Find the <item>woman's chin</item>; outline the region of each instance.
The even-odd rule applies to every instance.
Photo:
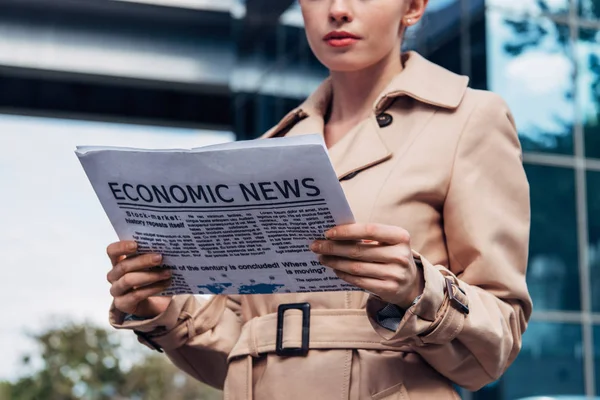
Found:
[[[359,71],[364,69],[373,63],[366,62],[366,60],[357,59],[356,57],[350,57],[346,54],[337,56],[329,57],[321,62],[332,72],[350,72]]]

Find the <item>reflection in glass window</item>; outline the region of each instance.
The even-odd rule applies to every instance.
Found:
[[[550,396],[566,394],[573,395],[584,395],[583,352],[581,326],[577,324],[564,324],[540,322],[531,322],[523,338],[523,346],[521,352],[514,363],[508,370],[502,379],[504,399],[517,399],[529,396]]]
[[[600,171],[587,171],[587,191],[588,213],[588,254],[590,269],[590,274],[592,297],[592,310],[595,312],[600,312]],[[600,340],[597,345],[600,350]]]
[[[487,14],[487,35],[488,73],[489,89],[501,95],[508,103],[514,115],[522,143],[525,151],[548,152],[567,154],[573,154],[572,132],[574,121],[573,78],[574,66],[570,57],[569,28],[544,17],[530,19],[489,10]]]
[[[580,29],[579,34],[579,39],[576,45],[576,53],[578,65],[578,101],[585,138],[586,157],[600,158],[600,30],[586,29]]]
[[[600,0],[579,0],[579,15],[584,18],[589,19],[593,19],[600,20]]]
[[[576,220],[575,177],[573,169],[529,165],[525,166],[530,185],[532,216],[529,261],[527,277],[530,292],[536,310],[580,310],[578,255]]]
[[[567,14],[569,11],[569,0],[486,0],[486,6],[500,9],[506,12],[514,14],[524,14],[536,16],[542,14],[549,14],[556,15]]]

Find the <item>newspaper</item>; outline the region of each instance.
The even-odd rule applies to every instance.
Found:
[[[353,216],[332,166],[321,135],[304,135],[297,137],[244,141],[192,149],[155,150],[111,147],[79,146],[75,152],[120,240],[136,240],[139,253],[157,252],[163,255],[163,268],[169,268],[173,275],[172,284],[162,295],[187,294],[253,294],[311,292],[353,290],[357,288],[339,279],[329,268],[323,267],[308,246],[313,240],[324,237],[324,232],[333,226],[355,222]]]

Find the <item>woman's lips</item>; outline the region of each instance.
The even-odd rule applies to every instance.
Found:
[[[331,46],[334,47],[344,47],[349,46],[359,41],[357,40],[359,39],[351,38],[341,38],[337,39],[329,39],[325,41]]]
[[[357,42],[360,38],[353,34],[347,32],[341,31],[334,31],[336,32],[331,32],[324,37],[324,41],[329,45],[333,47],[346,47],[351,45]]]

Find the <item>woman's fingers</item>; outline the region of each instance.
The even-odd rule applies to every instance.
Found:
[[[410,234],[404,229],[396,226],[380,224],[357,224],[352,224],[337,226],[325,232],[326,238],[333,240],[352,240],[356,241],[365,240],[370,240],[392,245],[404,243],[408,244],[410,241]]]
[[[341,257],[329,256],[320,256],[319,260],[322,265],[332,268],[337,272],[342,272],[346,274],[382,280],[398,280],[399,269],[397,265],[365,262],[350,259]]]
[[[162,281],[133,290],[123,295],[114,298],[114,304],[117,309],[125,313],[136,314],[139,305],[150,297],[159,293],[166,289],[170,284],[170,279],[165,281]]]
[[[355,242],[324,240],[326,241],[315,241],[311,246],[312,251],[320,255],[335,256],[376,263],[386,263],[404,265],[408,265],[409,259],[412,255],[410,248],[404,245],[384,245]]]
[[[390,281],[383,280],[362,276],[358,276],[347,273],[339,270],[334,270],[335,274],[341,279],[351,284],[369,292],[377,294],[382,293],[389,293],[393,291],[392,284],[391,286]]]
[[[380,224],[349,224],[334,227],[325,233],[327,240],[314,241],[311,246],[311,250],[320,255],[321,263],[334,269],[336,275],[347,282],[374,294],[387,301],[405,308],[409,306],[416,296],[423,292],[424,282],[423,274],[415,265],[410,244],[410,236],[408,232],[400,227]]]
[[[121,241],[110,244],[106,249],[113,267],[107,274],[107,279],[111,284],[110,293],[114,298],[114,304],[117,309],[125,313],[134,314],[139,311],[146,316],[156,316],[165,310],[170,300],[158,301],[149,298],[165,290],[171,283],[171,272],[167,270],[147,270],[162,264],[162,258],[161,254],[137,254],[138,247],[136,241]]]
[[[170,278],[172,273],[168,270],[164,270],[162,271],[134,272],[126,274],[113,283],[110,289],[110,294],[114,297],[121,296],[133,289],[141,288]]]
[[[162,256],[158,254],[146,254],[124,259],[117,263],[107,275],[107,279],[110,283],[114,283],[126,274],[137,271],[141,271],[161,264],[162,260]]]
[[[120,241],[110,244],[107,248],[107,254],[109,257],[113,266],[114,266],[125,256],[134,254],[137,250],[137,243],[134,241]]]

